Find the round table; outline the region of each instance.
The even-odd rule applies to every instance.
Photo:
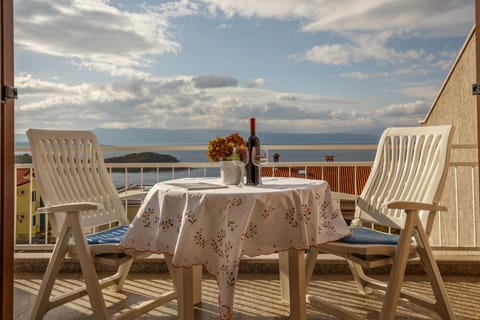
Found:
[[[349,229],[332,197],[328,183],[324,181],[295,178],[263,178],[263,186],[223,186],[218,178],[186,178],[167,181],[155,184],[149,192],[120,245],[122,249],[128,252],[140,252],[163,253],[171,255],[173,264],[178,267],[189,267],[195,265],[203,265],[207,272],[216,277],[220,291],[219,303],[222,320],[232,316],[235,283],[237,276],[241,255],[255,256],[296,249],[301,250],[341,238],[350,233]]]

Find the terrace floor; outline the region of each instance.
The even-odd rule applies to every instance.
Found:
[[[288,304],[280,301],[280,285],[277,273],[263,273],[240,272],[236,288],[233,319],[288,319]],[[316,273],[308,289],[310,293],[315,293],[326,300],[335,301],[337,305],[353,310],[364,319],[378,319],[382,299],[380,295],[364,296],[358,293],[350,275],[346,274],[322,274]],[[168,289],[173,286],[166,273],[134,273],[130,274],[123,291],[118,293],[104,288],[106,302],[112,314],[118,314],[124,309],[144,299],[146,295],[154,295],[156,290]],[[480,275],[445,275],[444,277],[457,319],[480,319]],[[42,273],[32,273],[16,272],[14,281],[15,293],[15,319],[21,320],[28,319],[35,296],[42,278]],[[217,306],[218,298],[218,290],[216,282],[211,276],[204,274],[204,280],[202,284],[202,303],[195,309],[195,320],[219,319]],[[94,319],[88,299],[85,297],[76,301],[50,311],[44,319],[50,320],[83,319]],[[397,319],[433,319],[430,313],[409,303],[401,301],[397,310]],[[176,299],[144,315],[139,319],[176,319]],[[57,280],[57,295],[63,288],[80,286],[82,277],[77,273],[61,273]],[[405,287],[417,292],[432,292],[423,275],[407,275]],[[308,319],[333,319],[335,318],[308,306]],[[385,279],[387,275],[376,275]]]

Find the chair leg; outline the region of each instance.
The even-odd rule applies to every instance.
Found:
[[[50,301],[51,294],[54,284],[56,275],[57,275],[64,260],[67,249],[69,239],[72,233],[71,227],[70,229],[65,223],[60,232],[55,246],[50,259],[38,293],[30,317],[31,320],[39,320],[43,318],[44,314],[54,307]]]
[[[307,288],[311,280],[314,270],[317,260],[318,254],[318,250],[313,248],[311,248],[306,255],[305,266],[305,280]]]
[[[99,283],[98,278],[92,258],[90,254],[87,242],[81,227],[80,218],[78,213],[67,213],[65,224],[72,226],[72,230],[75,243],[77,249],[82,272],[91,305],[96,319],[107,319],[109,318],[102,292]]]
[[[353,277],[355,282],[356,282],[359,292],[366,295],[370,294],[373,290],[367,286],[369,282],[370,283],[374,283],[376,281],[366,275],[362,266],[349,260],[347,260],[347,262],[350,268]]]
[[[119,276],[118,277],[115,281],[115,291],[121,291],[125,282],[127,279],[130,270],[133,263],[133,259],[131,259],[126,262],[122,263],[119,267],[115,276]]]
[[[436,301],[432,309],[436,311],[443,319],[455,319],[454,313],[439,269],[428,241],[428,237],[422,226],[418,224],[415,229],[415,236],[418,246],[417,250],[421,261],[431,284]]]
[[[392,267],[389,275],[388,284],[380,315],[380,319],[386,319],[384,320],[394,319],[403,281],[408,260],[408,257],[411,239],[413,232],[414,226],[419,224],[419,220],[418,215],[411,212],[407,212],[404,228],[401,232],[397,249]]]

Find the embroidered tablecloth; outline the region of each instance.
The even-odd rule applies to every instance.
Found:
[[[217,279],[220,293],[219,298],[220,314],[223,320],[232,317],[235,282],[237,277],[241,255],[254,256],[263,255],[286,250],[290,248],[304,249],[341,238],[350,233],[336,203],[332,199],[328,183],[324,181],[293,178],[263,178],[263,186],[221,186],[219,178],[185,178],[158,183],[152,187],[120,244],[121,248],[129,252],[141,252],[164,253],[173,256],[173,264],[178,267],[187,267],[200,264]]]

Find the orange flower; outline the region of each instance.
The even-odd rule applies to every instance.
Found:
[[[241,151],[246,149],[246,144],[244,139],[237,133],[233,133],[222,138],[217,136],[215,139],[209,141],[208,147],[206,155],[210,160],[212,162],[227,160],[231,160],[240,159]]]

